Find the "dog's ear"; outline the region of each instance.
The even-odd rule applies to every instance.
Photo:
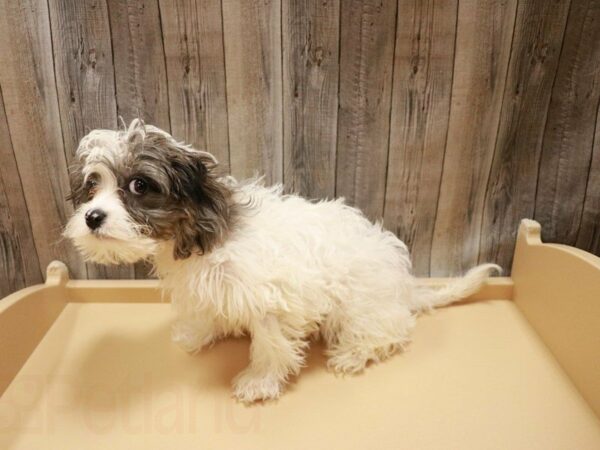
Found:
[[[174,178],[172,185],[176,191],[175,194],[179,196],[184,214],[179,224],[175,238],[174,259],[183,259],[188,257],[194,252],[205,253],[211,251],[217,244],[223,240],[230,226],[231,218],[231,197],[232,193],[229,187],[219,180],[217,173],[217,164],[214,158],[209,153],[185,149],[173,160]]]

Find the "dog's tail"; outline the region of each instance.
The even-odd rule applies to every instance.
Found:
[[[465,298],[474,293],[482,286],[489,276],[495,273],[501,273],[501,267],[495,264],[482,264],[471,269],[462,277],[441,288],[437,288],[422,286],[418,286],[415,291],[411,304],[413,311],[417,312],[430,310],[430,309],[447,305]]]

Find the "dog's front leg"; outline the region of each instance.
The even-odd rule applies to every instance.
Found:
[[[178,317],[172,326],[171,333],[172,341],[186,351],[191,353],[195,353],[199,351],[204,347],[215,341],[221,334],[218,324],[214,318],[210,317],[190,317],[182,315]]]
[[[252,339],[250,350],[250,364],[246,369],[236,376],[233,382],[234,395],[238,400],[248,403],[258,400],[264,400],[278,398],[288,377],[292,374],[297,374],[304,362],[304,352],[305,342],[298,339],[291,339],[285,336],[277,319],[273,316],[266,316],[257,323],[253,324],[250,331]]]

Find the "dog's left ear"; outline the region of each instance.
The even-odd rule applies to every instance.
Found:
[[[173,251],[175,259],[183,259],[198,251],[202,254],[210,251],[220,242],[224,239],[230,224],[230,204],[231,192],[229,188],[220,181],[216,172],[217,164],[213,156],[208,153],[186,149],[180,151],[179,155],[171,162],[175,173],[172,182],[176,194],[179,198],[184,217],[180,222],[175,237],[175,246]]]
[[[175,238],[174,259],[183,259],[189,257],[195,250],[203,254],[209,252],[219,243],[223,241],[229,229],[231,220],[231,189],[219,179],[217,172],[217,163],[213,156],[205,152],[186,149],[180,152],[181,158],[175,158],[172,163],[175,174],[173,185],[180,198],[182,207],[185,214],[184,219],[179,222],[179,226]]]

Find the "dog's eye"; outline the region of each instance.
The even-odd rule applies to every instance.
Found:
[[[94,179],[89,178],[86,182],[84,188],[87,193],[87,197],[90,201],[94,196],[98,188],[98,182]]]
[[[130,181],[128,188],[129,187],[130,192],[136,195],[141,195],[145,193],[148,189],[148,185],[146,181],[140,178],[135,178]]]

